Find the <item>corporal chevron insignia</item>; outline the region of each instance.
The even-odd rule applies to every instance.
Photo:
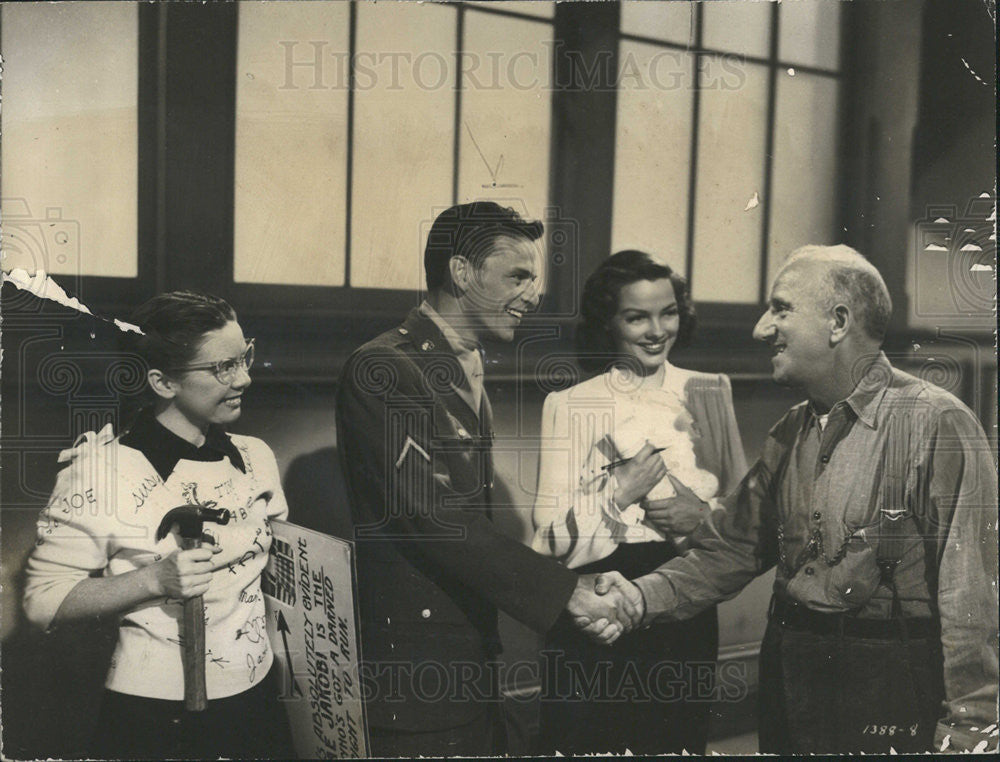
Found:
[[[408,453],[413,450],[420,454],[427,462],[431,461],[429,454],[415,441],[408,435],[407,435],[401,452],[395,463],[395,468],[399,470]]]

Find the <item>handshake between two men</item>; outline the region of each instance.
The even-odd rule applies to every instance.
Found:
[[[596,642],[609,645],[623,634],[639,626],[645,614],[645,601],[640,589],[618,572],[612,571],[599,574],[581,575],[574,592],[567,605],[567,610],[578,627]],[[665,475],[672,483],[676,493],[674,497],[655,501],[642,501],[647,522],[669,535],[687,535],[693,531],[710,510],[710,506],[681,481],[665,470],[653,476],[657,481]],[[655,453],[648,443],[639,456]],[[658,456],[654,461],[661,462]],[[638,456],[632,460],[642,459]]]
[[[645,613],[643,596],[639,588],[616,571],[599,574],[581,575],[566,608],[573,618],[574,623],[598,643],[610,645],[622,634],[632,630],[640,624]]]

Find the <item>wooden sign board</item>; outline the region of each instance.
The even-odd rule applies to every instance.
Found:
[[[319,759],[363,758],[368,756],[368,739],[359,676],[359,644],[352,543],[283,521],[272,521],[273,536],[268,562],[261,580],[268,611],[268,632],[282,679],[281,699],[286,707],[296,752],[300,758]]]

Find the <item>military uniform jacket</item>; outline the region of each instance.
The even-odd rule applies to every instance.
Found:
[[[492,486],[492,413],[484,392],[479,412],[468,406],[468,382],[453,350],[433,320],[414,309],[403,324],[357,349],[346,364],[337,392],[338,449],[350,496],[356,549],[362,641],[362,682],[370,727],[407,731],[428,731],[460,726],[477,718],[499,691],[497,675],[486,666],[501,651],[497,630],[497,607],[541,633],[549,629],[567,603],[578,579],[575,574],[502,533],[491,521],[490,493]]]

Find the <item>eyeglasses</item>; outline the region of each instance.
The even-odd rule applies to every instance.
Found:
[[[211,371],[217,380],[224,385],[230,385],[234,380],[240,367],[248,372],[253,365],[255,351],[253,338],[247,340],[246,350],[240,357],[226,359],[215,362],[174,368],[170,370],[188,372],[186,371],[206,370]]]

